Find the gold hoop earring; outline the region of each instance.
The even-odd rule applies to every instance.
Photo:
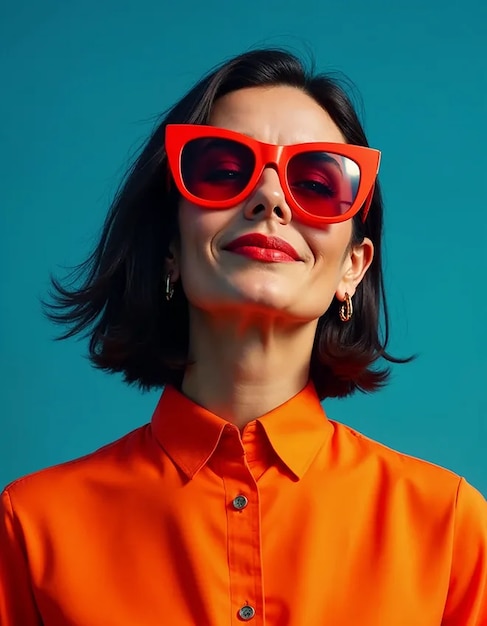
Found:
[[[174,294],[174,287],[172,283],[171,282],[171,274],[170,272],[166,275],[165,286],[165,296],[167,301],[171,300]]]
[[[352,318],[353,312],[353,307],[351,298],[347,292],[345,292],[345,298],[341,305],[339,309],[339,317],[342,322],[348,322]]]

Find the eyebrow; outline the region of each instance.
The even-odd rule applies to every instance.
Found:
[[[336,159],[331,156],[331,154],[326,152],[311,151],[308,153],[302,153],[307,156],[309,160],[320,162],[324,162],[329,163],[335,166],[340,172],[343,176],[343,170],[341,165]]]
[[[336,167],[342,176],[344,173],[341,165],[330,153],[322,151],[311,150],[308,152],[304,151],[303,153],[310,161],[323,162],[328,163]],[[227,147],[228,143],[236,140],[224,138],[208,136],[206,139],[205,149],[209,150]],[[239,131],[231,131],[254,139],[256,138],[250,133],[246,133]],[[287,144],[291,146],[295,144]]]

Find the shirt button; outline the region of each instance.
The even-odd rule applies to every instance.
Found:
[[[255,610],[252,606],[248,605],[244,605],[239,611],[238,614],[241,619],[247,621],[251,619],[255,616]]]
[[[248,504],[248,500],[245,496],[241,495],[240,495],[235,498],[234,499],[232,503],[234,508],[238,510],[241,510],[245,508]]]

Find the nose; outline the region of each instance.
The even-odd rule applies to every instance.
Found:
[[[244,210],[245,217],[250,220],[261,219],[267,219],[274,218],[284,225],[292,221],[292,212],[286,201],[285,195],[283,190],[276,170],[268,166],[263,172],[261,177],[254,190],[245,203]]]

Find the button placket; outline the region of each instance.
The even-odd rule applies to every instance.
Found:
[[[233,615],[232,624],[246,621],[260,625],[264,623],[264,609],[261,552],[259,493],[256,482],[248,465],[239,432],[229,431],[218,451],[218,457],[214,458],[215,469],[222,478],[226,495],[227,523],[227,547],[231,602],[233,606]]]

